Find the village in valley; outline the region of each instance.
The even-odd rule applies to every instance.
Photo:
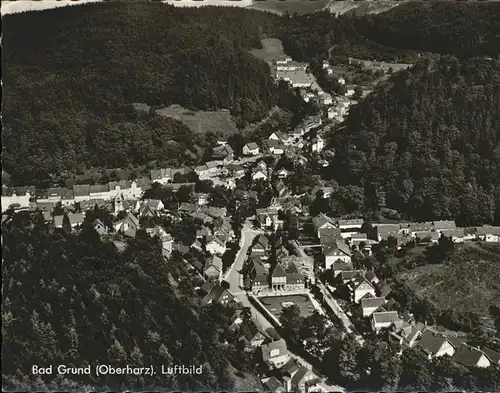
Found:
[[[398,309],[391,285],[363,262],[381,249],[391,247],[396,251],[412,248],[453,247],[500,242],[500,226],[459,227],[452,221],[410,222],[392,219],[369,221],[359,217],[332,217],[322,212],[315,212],[312,205],[329,200],[335,186],[303,170],[308,167],[313,172],[329,166],[328,158],[336,153],[328,148],[326,135],[347,116],[350,107],[371,91],[369,87],[349,84],[341,73],[335,76],[342,94],[334,96],[323,91],[305,65],[286,57],[276,60],[273,65],[276,79],[284,81],[299,90],[304,102],[314,102],[320,109],[319,114],[307,118],[294,130],[273,132],[264,139],[245,142],[240,152],[235,152],[225,140],[219,140],[213,149],[211,160],[194,167],[151,169],[149,178],[113,181],[106,184],[79,184],[69,188],[2,187],[2,223],[21,211],[33,212],[55,228],[77,231],[91,216],[94,229],[101,237],[112,241],[119,247],[126,247],[126,238],[134,238],[142,230],[161,242],[165,263],[180,258],[190,273],[189,277],[172,280],[172,285],[189,287],[192,296],[198,298],[201,305],[219,303],[234,310],[229,330],[240,337],[242,351],[253,356],[263,385],[271,393],[294,391],[306,392],[343,390],[322,374],[314,360],[319,360],[329,347],[315,334],[292,343],[287,338],[283,315],[292,318],[295,313],[312,325],[320,323],[323,329],[332,329],[342,335],[351,334],[361,346],[370,340],[383,338],[404,348],[421,347],[430,359],[448,355],[455,362],[464,366],[486,368],[493,364],[500,364],[500,354],[490,348],[470,346],[459,334],[432,325],[409,312]],[[388,64],[371,62],[364,67],[376,67],[384,76],[394,71]],[[324,61],[322,68],[326,75],[336,74],[334,68]]]

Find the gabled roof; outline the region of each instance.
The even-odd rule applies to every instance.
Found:
[[[308,369],[305,367],[301,366],[293,376],[292,378],[292,382],[294,385],[298,385],[306,375],[308,373]]]
[[[448,341],[447,338],[439,334],[437,334],[431,330],[426,330],[423,334],[417,345],[424,350],[427,354],[432,356],[437,353],[444,343]]]
[[[270,392],[273,393],[285,392],[285,389],[281,383],[277,378],[273,376],[266,381],[265,384]]]
[[[323,253],[326,257],[332,254],[337,251],[339,251],[347,256],[351,256],[352,255],[351,251],[348,246],[344,242],[340,240],[335,240],[337,241],[324,245],[323,246]]]
[[[364,270],[349,270],[345,271],[342,271],[341,274],[341,278],[344,280],[349,280],[354,279],[360,277],[364,277]]]
[[[279,350],[281,356],[282,352],[282,351],[286,351],[287,347],[286,343],[284,339],[279,339],[281,340],[274,341],[267,344],[262,344],[261,349],[264,362],[265,361],[269,360],[271,357],[271,352],[274,350]]]
[[[377,323],[393,323],[399,320],[400,319],[397,311],[388,311],[384,312],[376,312],[372,314],[372,317],[376,324]]]
[[[132,212],[128,212],[126,218],[125,216],[124,221],[128,219],[130,222],[136,226],[139,226],[139,221],[137,217],[135,217],[135,216]]]
[[[490,360],[492,363],[500,365],[500,353],[494,351],[486,347],[483,347],[482,349],[485,354]]]
[[[434,224],[434,228],[435,230],[448,229],[457,229],[455,221],[436,221],[432,224]]]
[[[322,213],[321,213],[312,219],[312,221],[314,226],[318,229],[322,227],[326,224],[336,225],[336,221]]]
[[[300,366],[295,358],[291,358],[284,366],[279,369],[281,370],[279,370],[281,374],[287,374],[291,376],[292,375],[298,370]]]
[[[463,343],[463,344],[458,347],[453,357],[454,361],[468,367],[475,367],[479,361],[482,356],[486,356],[482,351],[478,349]]]
[[[280,277],[286,277],[287,275],[285,270],[283,266],[279,263],[277,263],[273,271],[272,276],[273,278]]]
[[[213,266],[221,272],[222,272],[222,267],[223,265],[222,260],[220,257],[216,256],[212,256],[206,260],[205,266],[205,270],[206,270],[211,266]]]
[[[226,289],[219,285],[218,286],[214,286],[210,292],[202,299],[202,304],[206,305],[207,304],[211,302],[209,301],[219,301],[224,294],[228,294],[231,299],[234,298],[232,294]]]
[[[245,145],[248,149],[253,150],[257,149],[260,147],[254,142],[250,142]]]
[[[254,244],[257,245],[262,245],[265,249],[269,247],[269,240],[266,235],[260,234],[258,238],[256,243]]]
[[[386,301],[385,298],[381,297],[372,297],[368,298],[362,298],[361,301],[362,308],[367,308],[380,307],[384,305]]]

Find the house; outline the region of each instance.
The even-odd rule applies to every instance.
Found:
[[[428,356],[429,360],[433,358],[444,356],[444,355],[453,356],[455,352],[455,348],[452,344],[446,337],[431,330],[425,330],[420,339],[417,343],[417,346],[423,350]]]
[[[84,221],[84,215],[81,213],[71,213],[67,214],[71,228],[74,228],[82,225]],[[64,215],[60,215],[58,216],[54,216],[53,219],[53,223],[56,229],[57,228],[61,228],[63,227],[64,219]]]
[[[203,273],[206,278],[209,279],[219,280],[221,276],[222,272],[223,263],[221,258],[217,256],[211,256],[211,257],[207,259],[204,268]]]
[[[317,153],[321,152],[324,148],[325,146],[325,142],[323,138],[321,136],[317,135],[316,137],[311,140],[311,149],[313,153]]]
[[[287,391],[283,385],[277,378],[273,376],[267,379],[263,379],[262,382],[267,392],[272,393],[284,393]]]
[[[278,171],[277,172],[277,176],[279,179],[283,179],[288,177],[292,172],[289,171],[285,168],[283,168]]]
[[[351,294],[354,303],[359,303],[363,297],[369,296],[374,298],[376,295],[376,291],[372,284],[367,280],[363,277],[359,277],[354,280],[348,283],[348,288]]]
[[[277,132],[273,132],[269,137],[268,139],[271,140],[278,141],[276,142],[282,143],[289,138],[288,137],[288,136],[282,132],[278,131]]]
[[[113,224],[115,231],[135,237],[135,233],[139,228],[139,221],[132,212],[128,212],[126,216],[121,220]]]
[[[336,228],[336,221],[331,218],[327,216],[323,213],[321,213],[312,219],[312,221],[313,225],[317,233],[317,237],[320,238],[321,236],[320,230],[326,228]]]
[[[280,140],[273,139],[269,139],[264,141],[264,143],[268,151],[272,154],[276,155],[280,155],[284,154],[286,147]],[[277,134],[280,135],[282,134]]]
[[[167,257],[169,257],[172,252],[173,248],[173,240],[171,235],[166,232],[163,228],[159,226],[155,226],[155,227],[149,230],[145,230],[150,234],[151,237],[158,236],[159,239],[162,245],[162,254]]]
[[[279,368],[284,365],[288,361],[290,357],[285,340],[281,339],[280,340],[274,341],[267,344],[262,344],[261,349],[262,357],[263,361],[273,368]]]
[[[271,275],[271,288],[276,291],[283,291],[286,289],[287,279],[287,275],[285,270],[283,266],[279,263],[277,263]]]
[[[436,243],[438,242],[440,237],[440,233],[439,232],[431,231],[416,231],[412,232],[413,237],[420,243]]]
[[[422,336],[422,332],[424,332],[426,327],[420,323],[410,323],[403,321],[401,326],[397,326],[393,325],[394,331],[390,332],[389,339],[407,347],[411,348],[415,346],[418,342],[418,341]]]
[[[364,276],[365,271],[363,270],[345,270],[347,271],[342,271],[340,274],[340,278],[343,284],[346,284],[359,278],[363,278]]]
[[[254,156],[259,154],[260,153],[260,149],[258,145],[254,142],[252,142],[245,144],[243,147],[243,154],[247,156]]]
[[[259,330],[252,320],[249,324],[239,327],[243,332],[242,338],[245,343],[245,351],[252,351],[261,346],[267,337]]]
[[[303,392],[304,393],[308,391],[308,387],[315,384],[315,383],[319,382],[318,376],[310,370],[303,366],[302,365],[292,377],[291,380],[291,390],[287,391]]]
[[[108,233],[108,229],[102,221],[98,219],[97,219],[93,221],[93,227],[96,232],[100,235],[104,235]]]
[[[266,209],[257,209],[256,213],[258,222],[262,227],[267,228],[274,228],[275,230],[282,225],[283,221],[278,219],[278,209],[271,207]]]
[[[375,312],[371,314],[371,324],[372,330],[376,333],[380,332],[383,328],[388,328],[396,322],[400,321],[400,317],[396,311],[383,311],[381,312]]]
[[[284,290],[287,291],[304,291],[305,285],[303,277],[301,273],[300,274],[296,265],[292,263],[287,266],[285,270],[286,280],[286,284]]]
[[[260,253],[264,253],[270,250],[270,244],[269,239],[264,235],[262,234],[258,236],[256,241],[252,248],[252,251],[255,252]]]
[[[435,231],[450,230],[457,229],[457,227],[455,221],[434,221],[433,224],[433,228]]]
[[[494,351],[486,347],[483,347],[482,350],[483,352],[488,358],[491,362],[491,363],[495,365],[500,366],[500,353]]]
[[[456,350],[452,358],[456,362],[461,364],[467,367],[473,367],[486,368],[491,366],[491,362],[487,355],[481,350],[468,345],[463,342]]]
[[[268,271],[259,261],[253,260],[252,265],[250,276],[252,280],[251,284],[251,288],[253,292],[257,293],[261,291],[267,290],[269,287]]]
[[[487,242],[500,242],[500,227],[498,226],[484,226],[476,228],[476,237],[481,240]]]
[[[267,175],[263,170],[259,169],[258,169],[252,173],[252,179],[253,181],[262,180],[267,180]]]
[[[228,145],[226,144],[227,145],[218,146],[213,149],[213,153],[212,155],[213,159],[218,160],[222,160],[225,162],[229,162],[233,160],[234,156],[234,152],[232,148]]]
[[[149,206],[152,210],[157,212],[162,210],[164,209],[164,205],[162,201],[157,199],[149,199],[145,201],[145,205]]]
[[[336,277],[344,271],[348,271],[352,269],[352,263],[350,262],[345,262],[339,259],[334,261],[330,268],[333,272],[335,278]]]
[[[223,255],[226,250],[226,242],[223,240],[218,236],[214,236],[213,238],[206,242],[206,250],[211,254],[218,254]]]
[[[333,266],[334,262],[342,262],[351,265],[351,256],[352,254],[348,246],[342,241],[337,240],[329,244],[323,245],[323,254],[325,258],[325,268],[329,269]]]
[[[339,228],[331,227],[325,227],[320,229],[319,230],[319,234],[320,244],[324,245],[328,244],[333,243],[338,240],[342,240],[341,234],[341,230]]]
[[[361,303],[362,313],[363,317],[368,317],[381,307],[386,303],[386,299],[382,297],[366,297],[361,299]]]
[[[339,219],[338,222],[338,227],[342,230],[349,230],[351,233],[353,229],[358,231],[361,230],[362,227],[364,223],[364,219]]]
[[[201,304],[205,306],[211,303],[216,302],[226,306],[232,304],[234,301],[234,296],[226,289],[219,285],[215,285],[217,286],[213,286],[209,293],[202,299]]]
[[[453,243],[463,243],[466,237],[464,228],[458,228],[454,229],[442,229],[440,230],[441,236],[447,237],[452,239]]]
[[[400,230],[401,229],[400,224],[375,224],[373,225],[375,228],[376,238],[379,242],[383,240],[386,240],[389,236],[396,237]]]
[[[319,96],[319,100],[322,105],[331,105],[333,102],[332,96],[329,94],[324,92],[317,95]]]
[[[152,208],[149,204],[145,203],[140,207],[139,212],[139,217],[141,218],[150,217],[154,217],[158,215],[157,211]]]

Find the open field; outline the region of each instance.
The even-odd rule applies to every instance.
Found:
[[[434,265],[430,264],[402,271],[398,276],[399,280],[406,281],[416,293],[428,299],[438,307],[444,309],[449,307],[459,312],[475,312],[484,316],[488,315],[490,306],[499,304],[500,292],[500,245],[467,243],[462,245],[457,245],[453,255],[447,259],[445,263]]]
[[[307,295],[290,295],[286,296],[281,296],[259,297],[259,299],[266,308],[274,315],[275,315],[278,319],[284,306],[281,304],[287,302],[292,302],[299,307],[301,312],[301,316],[307,317],[313,313],[315,309],[311,301]]]
[[[281,40],[274,38],[266,38],[261,40],[263,48],[261,49],[255,49],[251,50],[252,54],[262,60],[267,61],[274,73],[274,69],[273,69],[275,61],[282,58],[286,56],[283,47]]]
[[[202,134],[206,133],[210,131],[216,134],[220,133],[224,136],[228,136],[238,132],[237,126],[228,110],[210,111],[192,111],[179,105],[171,105],[171,106],[157,110],[157,114],[175,119],[183,123],[194,132]],[[138,110],[145,111],[149,111],[149,106],[144,104],[134,104],[134,107]]]

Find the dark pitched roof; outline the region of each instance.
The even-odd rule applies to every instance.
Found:
[[[386,301],[385,298],[381,297],[369,297],[367,298],[362,298],[361,301],[362,308],[380,307],[384,305]]]
[[[286,390],[285,389],[281,383],[277,378],[273,376],[266,381],[265,384],[267,388],[271,393],[283,392]]]
[[[492,363],[496,364],[500,364],[500,353],[494,351],[486,347],[483,347],[482,349],[485,354],[490,360]]]
[[[419,340],[418,345],[421,348],[428,354],[432,356],[439,351],[439,350],[446,341],[448,341],[447,338],[430,330],[426,330],[423,334],[421,339]]]
[[[283,266],[279,263],[275,266],[275,269],[273,270],[272,277],[286,277],[287,275],[285,270]]]
[[[466,344],[461,344],[457,349],[453,357],[454,361],[468,367],[475,367],[479,361],[481,357],[485,355],[482,351]]]
[[[400,319],[398,313],[395,311],[389,311],[385,312],[376,312],[372,314],[372,317],[376,323],[382,323],[395,322]]]

